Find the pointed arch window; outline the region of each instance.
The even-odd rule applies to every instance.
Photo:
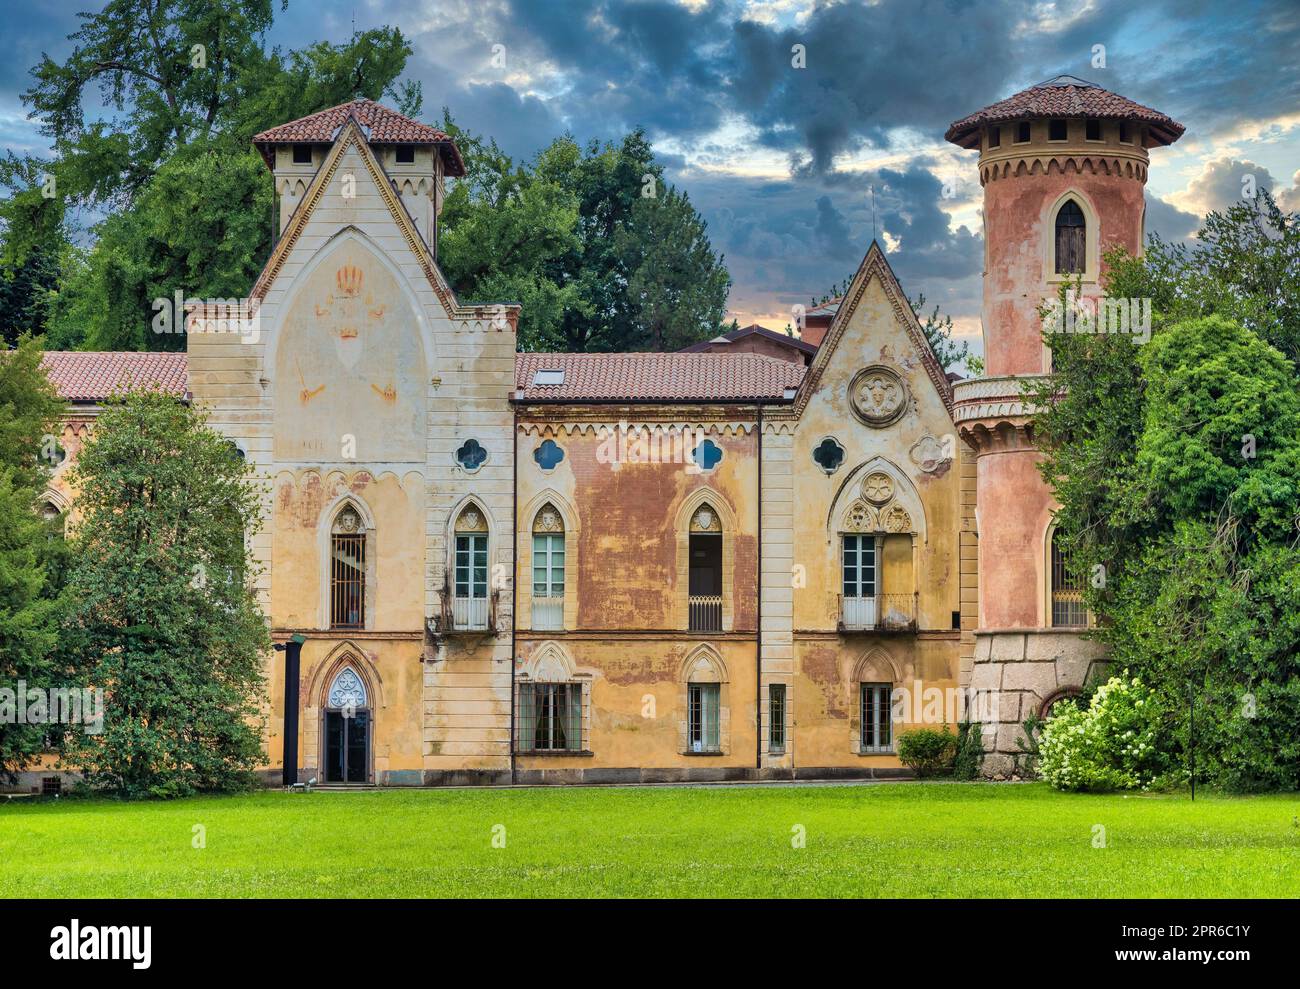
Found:
[[[1087,625],[1087,610],[1084,600],[1082,582],[1075,571],[1069,553],[1065,548],[1060,532],[1053,530],[1050,546],[1051,582],[1051,614],[1053,627],[1082,627]]]
[[[698,508],[692,515],[688,540],[689,564],[688,584],[689,604],[689,631],[722,632],[722,597],[723,537],[720,517],[711,505],[706,503]]]
[[[1055,273],[1060,274],[1083,274],[1086,269],[1086,221],[1083,211],[1075,200],[1069,199],[1060,206],[1055,218]]]
[[[557,630],[563,628],[563,610],[565,590],[565,534],[563,518],[553,504],[548,503],[540,509],[534,519],[532,533],[532,561],[533,575],[532,598],[533,630]]]
[[[486,629],[488,624],[488,529],[485,516],[477,506],[469,505],[461,512],[456,521],[454,539],[454,584],[453,617],[454,627],[460,629]]]
[[[351,505],[345,505],[336,515],[331,527],[330,544],[330,627],[337,629],[360,629],[366,626],[366,594],[367,548],[364,524],[357,509]]]

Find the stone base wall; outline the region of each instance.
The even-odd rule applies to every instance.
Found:
[[[549,785],[597,785],[675,783],[707,783],[769,781],[894,780],[913,778],[913,771],[903,768],[845,767],[767,768],[760,770],[753,767],[567,768],[552,769],[518,768],[514,784],[524,786]],[[484,770],[426,771],[422,774],[390,773],[378,774],[377,784],[382,787],[419,786],[429,787],[452,786],[510,786],[512,781],[510,771]],[[281,787],[281,773],[274,771],[260,774],[265,787],[276,788]],[[305,781],[311,777],[300,774],[300,780]]]
[[[970,686],[973,690],[992,693],[996,701],[996,720],[983,724],[985,757],[981,774],[994,779],[1018,776],[1025,764],[1025,752],[1017,742],[1026,742],[1022,724],[1025,719],[1042,713],[1046,704],[1060,696],[1079,690],[1105,663],[1105,650],[1102,644],[1084,637],[1086,632],[1055,629],[977,631]]]

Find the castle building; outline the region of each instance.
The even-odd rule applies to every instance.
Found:
[[[1081,683],[1101,654],[1084,636],[1088,616],[1053,550],[1050,493],[1042,482],[1018,379],[1050,371],[1034,310],[1061,277],[1079,275],[1093,292],[1109,245],[1140,249],[1148,148],[1174,141],[1183,129],[1167,117],[1081,81],[1061,76],[954,123],[947,139],[978,152],[985,218],[984,330],[988,377],[952,382],[935,358],[882,250],[873,242],[842,298],[813,312],[798,344],[751,328],[682,353],[516,354],[517,306],[461,304],[437,266],[437,234],[445,180],[465,171],[449,136],[363,99],[277,127],[254,138],[280,194],[280,235],[256,285],[257,333],[203,332],[205,311],[191,313],[186,355],[48,353],[45,365],[71,406],[62,444],[73,458],[103,398],[122,385],[158,384],[200,405],[268,483],[264,527],[250,545],[261,574],[257,589],[277,642],[305,636],[297,684],[286,685],[282,653],[268,654],[267,782],[281,780],[285,697],[298,694],[298,778],[345,784],[551,783],[886,777],[903,773],[895,748],[900,733],[918,725],[955,724],[975,687],[996,704],[983,715],[989,772],[1011,772],[1019,721]],[[76,511],[60,467],[51,486],[47,511]]]

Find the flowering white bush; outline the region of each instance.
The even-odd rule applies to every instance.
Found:
[[[1126,672],[1111,679],[1097,690],[1086,710],[1072,704],[1057,704],[1039,742],[1039,772],[1053,787],[1063,790],[1147,789],[1168,772],[1169,760],[1160,742],[1160,712],[1152,692]]]

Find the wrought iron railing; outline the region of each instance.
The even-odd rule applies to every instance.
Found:
[[[840,627],[848,631],[900,631],[915,630],[917,621],[917,595],[913,593],[881,593],[876,595],[855,597],[840,595]]]
[[[689,607],[689,622],[688,627],[690,631],[722,632],[722,596],[712,596],[690,595],[688,599]]]

